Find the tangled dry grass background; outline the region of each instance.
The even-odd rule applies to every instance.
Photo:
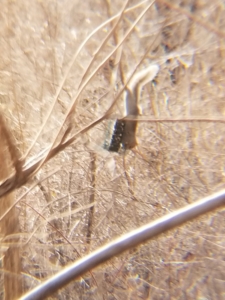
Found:
[[[224,163],[224,124],[225,104],[224,100],[225,10],[223,1],[180,0],[132,1],[56,1],[2,1],[0,22],[1,56],[0,62],[1,154],[0,178],[1,212],[1,298],[15,299],[67,265],[120,235],[223,188],[225,179]],[[223,299],[225,293],[224,274],[224,209],[221,209],[133,249],[90,272],[58,292],[52,299]],[[139,118],[137,134],[138,146],[123,153],[111,153],[103,149],[104,140],[110,120],[124,116],[124,86],[132,72],[145,69],[151,64],[157,64],[161,67],[157,77],[142,90],[140,102],[142,114]]]

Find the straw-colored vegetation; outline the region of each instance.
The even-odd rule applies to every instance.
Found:
[[[108,0],[18,1],[2,1],[0,16],[0,41],[1,47],[0,70],[0,149],[1,161],[0,170],[1,282],[1,298],[15,299],[67,265],[120,235],[224,187],[225,177],[225,158],[224,127],[225,117],[225,9],[223,0],[210,1],[194,0],[112,1]],[[93,270],[58,292],[52,299],[221,299],[225,296],[225,237],[224,208],[189,223],[130,251]],[[157,64],[160,68],[154,80],[146,84],[141,91],[139,103],[142,114],[139,118],[136,136],[138,145],[130,150],[120,150],[119,154],[102,149],[111,121],[124,117],[125,86],[131,75],[147,68],[152,64]]]

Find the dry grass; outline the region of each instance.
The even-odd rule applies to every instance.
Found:
[[[20,246],[17,264],[23,268],[17,278],[24,292],[31,289],[67,265],[116,237],[176,209],[223,188],[225,179],[224,165],[225,63],[224,32],[225,9],[222,1],[180,0],[167,1],[161,0],[147,1],[132,9],[139,1],[127,1],[127,7],[122,8],[121,1],[31,1],[3,1],[1,12],[0,106],[10,138],[1,133],[0,155],[7,171],[0,170],[1,221],[14,218],[13,232],[4,224],[1,243],[2,265],[1,292],[8,299],[18,297],[21,292],[18,288],[17,295],[7,296],[7,288],[3,289],[8,272],[2,260],[6,255],[6,236],[13,234],[14,241],[9,249]],[[217,211],[159,237],[114,259],[67,286],[51,298],[55,299],[223,299],[225,294],[224,281],[224,246],[224,208]],[[141,70],[154,63],[160,64],[160,70],[153,82],[147,84],[142,91],[140,101],[142,114],[139,118],[137,133],[138,146],[121,154],[107,152],[102,147],[110,119],[121,118],[124,114],[124,86],[132,72]],[[114,15],[112,22],[107,22],[82,45],[91,32]],[[12,264],[11,272],[14,277],[18,266]],[[10,197],[6,208],[4,197]],[[5,213],[15,201],[17,205]]]

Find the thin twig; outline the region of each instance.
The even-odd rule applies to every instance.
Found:
[[[69,66],[68,67],[58,88],[52,104],[47,114],[43,123],[36,136],[24,157],[26,159],[34,146],[40,135],[47,123],[48,119],[49,119],[56,104],[60,93],[64,84],[65,84],[67,78],[79,54],[85,45],[91,37],[105,26],[113,21],[120,16],[121,13],[116,14],[116,15],[102,23],[102,24],[93,30],[83,42],[78,49],[74,55]],[[145,0],[125,10],[125,14],[141,6],[147,2],[149,0]]]
[[[95,154],[91,152],[91,161],[90,165],[91,179],[91,189],[89,201],[90,203],[94,203],[95,201],[95,195],[96,177],[96,156]],[[92,205],[89,209],[88,217],[87,232],[87,244],[90,244],[91,240],[92,232],[93,228],[94,214],[94,205]]]

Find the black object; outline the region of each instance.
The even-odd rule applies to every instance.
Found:
[[[121,148],[125,150],[130,149],[131,149],[136,146],[137,142],[136,141],[136,133],[137,121],[128,120],[124,119],[117,119],[115,123],[114,122],[114,126],[112,134],[111,135],[108,129],[108,142],[106,138],[106,140],[103,147],[109,151],[116,152],[118,152]]]
[[[108,151],[117,152],[120,150],[122,141],[123,134],[124,132],[125,122],[122,120],[117,119],[114,125],[113,133],[112,133],[110,141],[105,141],[104,146],[104,148],[108,150]],[[109,132],[108,134],[110,134]]]

